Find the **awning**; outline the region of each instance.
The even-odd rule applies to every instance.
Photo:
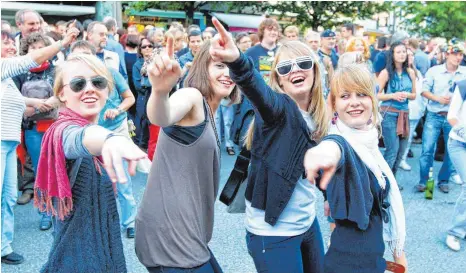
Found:
[[[185,19],[186,17],[186,12],[182,11],[158,10],[160,9],[149,9],[145,11],[139,11],[131,10],[128,15],[136,16],[153,17],[166,18],[181,19]],[[203,14],[199,12],[195,12],[194,15],[194,19],[200,19],[200,20],[204,19],[204,15]]]
[[[260,23],[264,20],[264,16],[251,15],[235,14],[231,14],[212,12],[211,15],[215,17],[224,23],[229,27],[230,31],[257,31]]]
[[[67,5],[62,5],[57,2],[50,2],[50,4],[37,3],[27,2],[13,2],[3,1],[1,7],[2,11],[7,10],[13,11],[17,11],[23,9],[30,9],[34,10],[43,15],[52,15],[71,16],[90,15],[95,14],[96,10],[94,6],[89,6]]]

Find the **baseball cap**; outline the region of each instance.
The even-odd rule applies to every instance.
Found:
[[[332,30],[328,29],[326,30],[321,33],[321,37],[336,37],[335,31],[334,33]]]
[[[454,45],[449,45],[446,50],[447,53],[463,53],[464,55],[465,51],[464,47],[460,44],[452,44]]]

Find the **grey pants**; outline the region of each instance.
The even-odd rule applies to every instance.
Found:
[[[33,193],[34,189],[35,178],[33,165],[32,164],[31,158],[27,153],[26,155],[26,161],[24,165],[20,165],[19,159],[18,162],[18,190],[23,192],[28,192]]]

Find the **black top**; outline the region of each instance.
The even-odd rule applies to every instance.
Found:
[[[300,177],[302,177],[304,170],[303,162],[305,151],[316,144],[311,138],[309,129],[297,105],[288,95],[275,92],[267,85],[260,74],[254,67],[253,61],[241,53],[240,58],[234,62],[227,64],[230,70],[230,76],[252,103],[255,115],[255,126],[251,151],[251,164],[248,179],[248,185],[246,191],[246,199],[251,202],[251,206],[258,209],[265,210],[265,221],[274,226],[288,202]]]
[[[383,257],[385,248],[383,237],[383,220],[388,221],[387,209],[389,204],[384,201],[389,190],[388,180],[385,191],[381,189],[376,178],[359,157],[350,145],[343,137],[336,135],[329,135],[323,139],[336,142],[340,147],[342,155],[338,167],[327,188],[327,195],[332,217],[335,219],[336,227],[331,236],[331,244],[325,258],[324,265],[326,273],[384,273],[386,266],[386,262]]]

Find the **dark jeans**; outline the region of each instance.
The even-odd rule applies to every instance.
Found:
[[[286,236],[265,236],[255,235],[249,232],[246,235],[246,240],[249,253],[254,261],[257,272],[262,273],[282,273],[286,272],[299,273],[319,273],[324,272],[323,266],[324,264],[324,248],[322,236],[317,218],[307,232],[301,235],[288,237]]]
[[[209,261],[204,264],[197,267],[191,268],[186,268],[166,267],[162,266],[156,267],[148,267],[147,269],[149,273],[223,273],[223,272],[215,257],[210,249],[209,250],[211,257]]]
[[[135,144],[140,147],[144,149],[148,149],[149,133],[149,125],[150,123],[147,117],[147,102],[150,92],[146,95],[139,93],[136,103],[136,116],[134,122],[136,128],[135,135],[136,133],[135,140]]]

